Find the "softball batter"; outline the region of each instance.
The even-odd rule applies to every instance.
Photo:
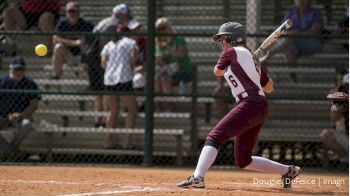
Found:
[[[205,144],[202,150],[194,173],[184,181],[178,184],[177,187],[186,187],[205,188],[204,175],[216,159],[220,145],[230,138],[234,138],[234,154],[236,165],[243,169],[280,174],[282,178],[283,189],[291,187],[292,181],[301,171],[300,167],[284,165],[279,163],[262,157],[252,156],[252,152],[260,130],[267,118],[268,114],[268,103],[265,97],[265,93],[271,93],[273,90],[273,81],[268,76],[265,71],[260,69],[260,65],[254,56],[246,46],[246,31],[244,26],[236,22],[229,22],[224,24],[219,28],[219,32],[213,36],[213,40],[220,43],[222,50],[222,54],[217,64],[214,69],[214,76],[224,76],[237,103],[218,123],[207,136]]]

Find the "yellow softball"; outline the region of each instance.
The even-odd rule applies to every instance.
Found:
[[[43,44],[39,44],[35,47],[35,51],[36,55],[41,56],[45,56],[47,53],[47,47]]]

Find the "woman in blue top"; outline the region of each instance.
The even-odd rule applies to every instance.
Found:
[[[278,47],[271,49],[270,56],[283,50],[285,57],[285,62],[288,64],[295,64],[298,57],[302,55],[309,55],[322,52],[323,48],[323,39],[320,37],[309,37],[312,36],[320,36],[323,28],[323,19],[320,10],[311,7],[311,3],[310,0],[294,0],[295,7],[285,14],[283,22],[288,19],[292,20],[293,24],[290,30],[289,29],[289,34],[293,35],[297,35],[299,37],[290,37],[284,40]],[[295,82],[297,81],[296,74],[291,72],[291,79]]]

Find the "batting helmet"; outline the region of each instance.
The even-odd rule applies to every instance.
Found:
[[[246,36],[247,38],[246,31],[245,26],[244,26],[237,22],[227,22],[220,26],[218,33],[213,36],[212,38],[214,41],[218,41],[221,35],[228,35],[228,39],[226,41],[232,44],[245,43],[246,41]]]

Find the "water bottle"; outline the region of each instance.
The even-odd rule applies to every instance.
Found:
[[[183,80],[180,80],[179,87],[179,95],[182,95],[184,99],[185,90],[185,86]]]

